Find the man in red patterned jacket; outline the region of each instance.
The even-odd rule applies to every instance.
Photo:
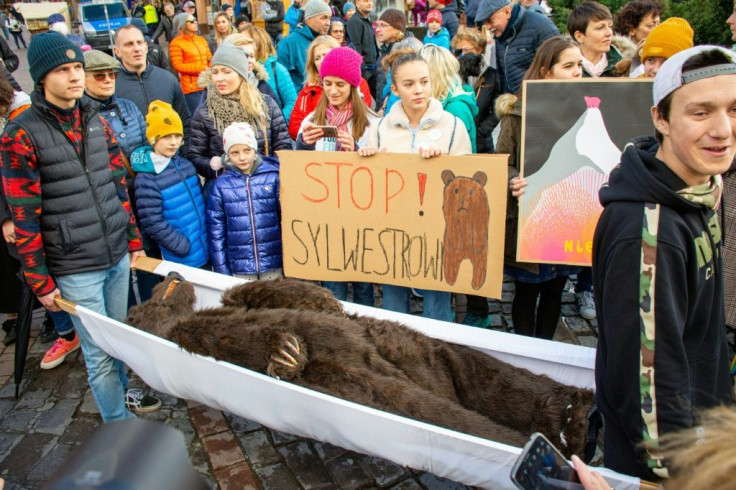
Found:
[[[32,106],[10,122],[0,140],[2,155],[2,180],[15,228],[16,243],[27,282],[44,307],[56,312],[54,298],[61,295],[70,301],[118,320],[125,320],[130,267],[137,257],[143,255],[141,240],[130,205],[125,184],[124,167],[113,131],[99,115],[93,103],[83,96],[85,75],[83,55],[79,47],[58,33],[50,31],[33,37],[28,50],[30,73],[36,89],[32,94]],[[112,358],[95,343],[76,316],[73,321],[86,363],[90,387],[104,422],[132,417],[125,403],[126,376],[122,362]]]

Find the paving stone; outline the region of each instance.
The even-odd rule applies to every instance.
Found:
[[[55,404],[52,408],[45,412],[41,413],[34,425],[35,431],[61,436],[72,421],[72,417],[80,401],[73,399],[64,399]]]
[[[216,470],[235,464],[244,460],[243,454],[234,435],[228,429],[228,431],[203,437],[202,442],[203,446],[209,457],[212,468]]]
[[[597,347],[598,338],[594,336],[579,336],[578,339],[581,345],[588,347],[595,348]]]
[[[8,413],[12,410],[15,405],[15,401],[14,400],[4,399],[0,399],[0,419],[1,419]]]
[[[167,423],[169,425],[177,429],[183,433],[186,441],[187,446],[189,446],[196,435],[196,432],[189,418],[184,413],[175,412],[172,417]]]
[[[359,455],[350,454],[331,461],[326,464],[334,478],[339,488],[344,489],[355,489],[372,482],[371,478],[361,467],[359,463]]]
[[[301,488],[286,465],[282,463],[259,468],[255,468],[254,470],[260,481],[263,490],[284,490],[299,489]]]
[[[581,317],[577,316],[573,316],[569,317],[565,317],[564,320],[567,326],[570,330],[576,334],[590,335],[591,331],[590,325],[586,320]]]
[[[62,381],[54,392],[55,395],[60,397],[63,396],[69,398],[83,398],[89,387],[87,376],[86,369],[73,368],[73,369],[68,370]],[[55,372],[58,368],[50,371]],[[65,363],[58,367],[63,367]]]
[[[313,441],[313,445],[319,457],[324,461],[328,461],[343,455],[348,451],[342,448],[325,442],[317,441]]]
[[[230,430],[221,412],[206,406],[200,406],[189,410],[189,415],[192,421],[192,424],[200,438],[210,435]]]
[[[271,429],[268,430],[271,434],[274,445],[278,446],[289,443],[297,441],[300,437],[294,435],[285,433]]]
[[[462,490],[469,489],[469,487],[453,481],[435,476],[434,474],[424,473],[419,478],[419,482],[425,486],[427,490]]]
[[[33,420],[38,414],[35,410],[21,410],[15,409],[7,414],[0,422],[0,430],[5,430],[17,432],[25,432]]]
[[[287,466],[291,469],[299,483],[306,489],[326,488],[334,485],[332,478],[320,459],[305,440],[300,442],[286,445],[281,447],[278,451],[282,455]]]
[[[577,299],[574,293],[573,292],[565,291],[562,295],[561,300],[563,304],[567,303],[572,305],[575,307],[575,311],[577,314]]]
[[[494,300],[490,300],[492,301],[489,301],[489,311],[491,314],[496,313],[502,312],[502,304],[499,302]]]
[[[504,326],[503,323],[502,315],[498,314],[493,314],[492,313],[491,318],[490,328],[501,328]]]
[[[241,447],[248,461],[254,466],[265,466],[274,464],[280,462],[281,458],[279,454],[272,446],[266,435],[263,431],[256,431],[242,434],[237,434]]]
[[[53,447],[58,440],[55,436],[48,434],[27,434],[10,452],[3,462],[3,467],[12,469],[13,474],[18,475],[27,475],[36,463],[40,461]]]
[[[61,467],[70,454],[77,447],[70,445],[60,444],[56,444],[46,456],[34,465],[32,469],[27,476],[27,480],[34,482],[39,482],[43,483],[48,481],[51,476]]]
[[[259,423],[225,412],[223,412],[228,423],[233,431],[237,433],[241,433],[250,432],[262,429],[262,427]]]
[[[512,291],[503,291],[501,301],[504,303],[510,303],[512,300],[513,302],[514,294],[516,294]]]
[[[72,421],[65,430],[64,434],[60,437],[59,442],[65,444],[78,445],[85,441],[102,423],[100,416],[79,415],[72,420]]]
[[[193,468],[202,475],[209,475],[211,470],[208,456],[200,440],[197,439],[188,447],[190,460]]]
[[[156,422],[165,423],[171,418],[171,410],[168,408],[163,408],[163,407],[153,412],[143,413],[137,414],[138,417],[144,418],[147,420]]]
[[[93,396],[92,395],[91,390],[88,389],[85,393],[83,399],[81,406],[80,404],[79,410],[81,413],[92,414],[99,414],[99,411],[97,407]]]
[[[6,456],[9,454],[13,447],[19,443],[24,436],[24,434],[19,434],[3,432],[0,432],[0,463],[2,463]]]
[[[245,462],[243,462],[215,471],[215,477],[221,490],[257,490],[260,488],[251,470]]]
[[[51,389],[40,389],[38,390],[30,390],[22,393],[20,399],[16,405],[16,409],[31,408],[38,408],[44,405],[51,393]]]
[[[367,456],[363,456],[361,460],[361,466],[371,478],[375,481],[376,485],[383,488],[393,485],[407,476],[406,470],[401,466],[381,458]]]
[[[408,478],[390,488],[393,490],[422,490],[422,488],[413,478]]]

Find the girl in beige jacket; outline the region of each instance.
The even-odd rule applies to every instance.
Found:
[[[362,156],[373,156],[379,151],[395,153],[418,153],[424,158],[432,158],[443,154],[456,155],[472,154],[471,142],[466,128],[458,118],[443,110],[442,105],[439,101],[431,97],[431,84],[428,64],[422,57],[414,52],[400,55],[394,62],[391,69],[391,91],[401,99],[392,106],[390,112],[368,130],[365,147],[357,151]],[[423,291],[423,317],[452,322],[453,318],[450,292],[428,291]],[[409,314],[409,288],[383,284],[383,309]]]

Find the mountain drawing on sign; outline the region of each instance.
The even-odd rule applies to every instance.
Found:
[[[608,180],[609,173],[620,161],[621,152],[609,136],[600,108],[600,98],[585,96],[587,108],[577,121],[554,145],[547,160],[538,171],[526,177],[527,187],[520,203],[518,257],[522,261],[590,265],[592,256],[592,241],[595,227],[602,210],[598,197],[599,188]]]

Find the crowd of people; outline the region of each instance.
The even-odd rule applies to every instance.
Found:
[[[157,277],[131,269],[139,257],[150,256],[252,280],[283,276],[278,150],[355,152],[365,159],[383,151],[420,154],[424,158],[481,153],[509,154],[504,271],[515,284],[511,315],[516,334],[552,340],[560,318],[563,292],[572,279],[581,317],[598,320],[597,401],[606,422],[605,465],[622,472],[651,479],[668,477],[666,463],[655,449],[659,435],[695,424],[694,410],[732,401],[725,325],[736,326],[736,267],[727,264],[736,251],[722,235],[736,226],[731,162],[736,150],[736,65],[730,51],[712,46],[694,48],[694,31],[684,18],[661,19],[664,7],[656,0],[632,0],[614,15],[604,4],[589,0],[572,9],[562,34],[536,2],[501,0],[467,1],[436,0],[408,2],[415,21],[427,25],[423,42],[412,34],[405,11],[390,8],[376,14],[372,0],[295,0],[286,10],[281,0],[265,0],[256,16],[247,2],[220,6],[208,38],[200,34],[200,16],[193,1],[158,6],[144,0],[132,8],[136,21],[115,31],[113,55],[91,49],[61,26],[32,37],[26,56],[35,89],[27,96],[12,77],[19,59],[0,37],[5,77],[0,77],[2,180],[0,219],[6,246],[0,252],[1,311],[7,315],[5,345],[14,342],[20,290],[27,286],[49,313],[40,338],[52,344],[40,366],[51,370],[81,347],[92,391],[104,422],[159,408],[160,401],[140,390],[128,390],[124,366],[97,347],[79,320],[57,310],[57,295],[121,321],[130,306],[149,299]],[[518,201],[526,186],[521,159],[524,80],[566,80],[586,77],[654,78],[654,138],[634,141],[600,195],[605,208],[595,239],[593,267],[517,262]],[[383,308],[408,313],[412,289],[393,285],[335,281],[323,283],[338,299],[374,306],[379,289]],[[451,292],[423,290],[421,294],[424,317],[451,322],[457,317]],[[487,298],[468,295],[464,324],[485,328],[491,323]],[[736,39],[736,13],[727,20]],[[723,201],[721,220],[714,214]]]

